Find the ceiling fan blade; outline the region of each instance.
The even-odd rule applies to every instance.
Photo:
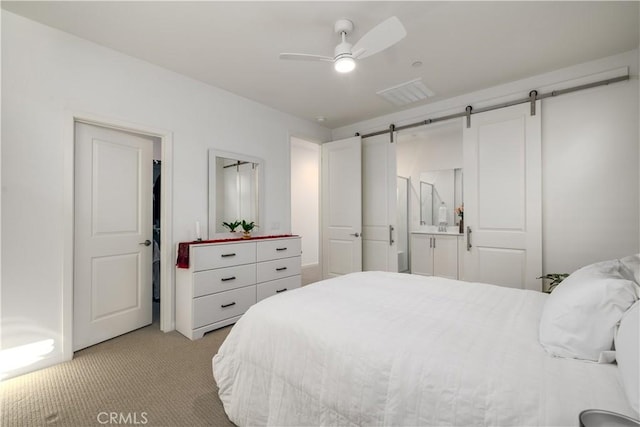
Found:
[[[291,53],[281,53],[279,56],[280,59],[291,60],[303,60],[320,61],[324,61],[333,62],[335,58],[325,56],[309,54]]]
[[[370,56],[386,49],[403,39],[407,35],[405,28],[397,17],[392,16],[373,28],[362,37],[352,48],[352,52],[364,51],[357,57],[360,59]]]

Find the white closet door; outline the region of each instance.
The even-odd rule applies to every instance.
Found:
[[[535,117],[530,114],[530,104],[523,104],[478,114],[471,117],[471,128],[466,128],[466,119],[463,119],[464,193],[464,221],[468,231],[465,236],[464,280],[482,282],[524,289],[541,290],[541,281],[537,279],[541,273],[541,106],[538,100]]]
[[[323,263],[323,278],[328,278],[362,270],[362,247],[361,234],[362,230],[361,163],[361,137],[354,137],[323,144],[322,149],[322,179]]]
[[[82,123],[75,123],[75,242],[74,265],[74,310],[73,349],[78,350],[152,323],[152,224],[152,138],[144,136]]]
[[[389,143],[389,136],[385,134],[367,138],[362,142],[362,177],[363,229],[362,234],[363,256],[363,271],[398,271],[397,237],[397,187],[396,144]]]

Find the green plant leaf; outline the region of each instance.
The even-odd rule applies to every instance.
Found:
[[[235,221],[231,222],[222,222],[223,226],[229,228],[230,231],[232,232],[236,231],[234,230],[242,223],[239,221]]]
[[[548,287],[547,293],[551,293],[564,279],[570,275],[567,273],[549,273],[542,276],[538,277],[538,279],[545,279],[550,280]]]
[[[241,225],[244,231],[248,231],[247,232],[252,230],[256,227],[258,227],[255,223],[254,221],[248,222],[247,222],[244,220],[242,220]]]

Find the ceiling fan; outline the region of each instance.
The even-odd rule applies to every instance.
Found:
[[[406,30],[398,18],[394,16],[392,16],[379,24],[366,33],[362,38],[353,45],[346,41],[346,36],[353,31],[353,23],[347,19],[340,19],[335,23],[334,30],[341,35],[341,42],[335,48],[333,57],[319,55],[298,53],[282,53],[279,55],[280,59],[291,60],[305,60],[333,62],[335,70],[342,73],[346,73],[352,71],[356,65],[355,59],[362,59],[382,51],[402,40],[406,35]]]

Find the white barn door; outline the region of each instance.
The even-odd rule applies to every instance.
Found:
[[[82,123],[75,123],[75,184],[74,303],[73,350],[78,350],[152,323],[152,225],[152,139],[144,136]]]
[[[363,225],[362,234],[363,256],[363,271],[398,271],[397,230],[397,183],[396,144],[389,143],[389,135],[385,134],[364,139],[362,146],[362,203]]]
[[[322,219],[323,223],[322,238],[323,278],[328,278],[362,270],[362,242],[361,237],[362,227],[361,166],[361,137],[353,137],[337,141],[322,144]]]
[[[537,279],[542,272],[541,215],[541,106],[539,100],[536,104],[536,115],[531,115],[531,104],[523,104],[473,115],[470,128],[466,128],[466,119],[463,119],[464,195],[465,250],[463,279],[523,289],[541,290],[541,281]]]

